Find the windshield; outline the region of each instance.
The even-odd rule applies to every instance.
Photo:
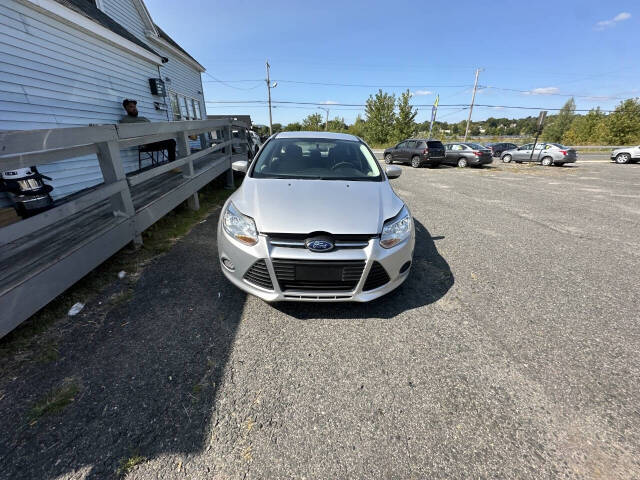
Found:
[[[366,145],[357,141],[330,139],[289,138],[281,139],[276,139],[269,141],[257,159],[251,176],[255,178],[280,178],[303,179],[342,180],[367,181],[378,181],[382,180],[381,172],[375,159]]]

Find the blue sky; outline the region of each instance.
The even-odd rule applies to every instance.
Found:
[[[272,92],[273,101],[362,104],[378,85],[410,86],[414,104],[432,104],[437,93],[440,97],[439,119],[453,122],[465,119],[469,111],[445,105],[470,103],[475,67],[483,68],[479,82],[480,88],[476,104],[558,108],[574,93],[578,109],[598,106],[611,110],[621,99],[640,95],[640,66],[638,44],[640,13],[638,0],[600,1],[541,0],[537,2],[509,1],[352,1],[270,1],[145,0],[153,19],[208,69],[203,78],[207,102],[266,100],[265,59],[270,59],[272,80],[280,83]],[[251,114],[254,123],[268,124],[267,106],[207,103],[207,113]],[[324,113],[315,106],[278,105],[273,111],[274,121],[284,124],[299,120],[311,113]],[[538,111],[476,106],[472,118],[536,116]],[[363,108],[329,105],[331,117],[342,116],[349,124]],[[369,85],[362,87],[311,85],[291,81]],[[419,107],[418,121],[430,118],[430,107]],[[405,87],[385,88],[387,92],[399,94]]]

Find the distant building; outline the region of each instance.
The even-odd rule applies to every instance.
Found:
[[[0,4],[0,22],[3,26],[0,41],[0,130],[20,130],[67,127],[117,123],[124,113],[121,101],[125,98],[137,99],[140,115],[155,121],[174,121],[206,118],[201,75],[206,69],[153,22],[143,0],[3,0]],[[82,157],[41,167],[41,172],[52,177],[53,197],[60,197],[101,182],[102,178],[95,157]],[[125,169],[131,171],[138,168],[138,152],[130,150],[122,153]],[[165,97],[160,90],[152,93],[150,79],[161,79],[160,88],[164,83]]]

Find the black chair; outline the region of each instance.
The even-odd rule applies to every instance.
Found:
[[[151,144],[146,145],[142,145],[138,146],[138,152],[139,170],[142,169],[141,164],[143,160],[151,160],[151,165],[154,166],[164,163],[168,160],[166,149],[160,148],[158,146]]]

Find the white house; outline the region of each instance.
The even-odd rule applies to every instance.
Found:
[[[0,130],[21,130],[117,123],[124,113],[121,101],[125,98],[137,99],[140,114],[154,121],[174,121],[206,118],[201,75],[205,69],[153,22],[143,0],[1,0],[0,5]],[[102,177],[95,157],[82,157],[41,167],[39,171],[53,178],[54,199],[102,182]],[[122,152],[126,171],[138,169],[138,151]],[[164,81],[166,96],[151,94],[150,78]]]

